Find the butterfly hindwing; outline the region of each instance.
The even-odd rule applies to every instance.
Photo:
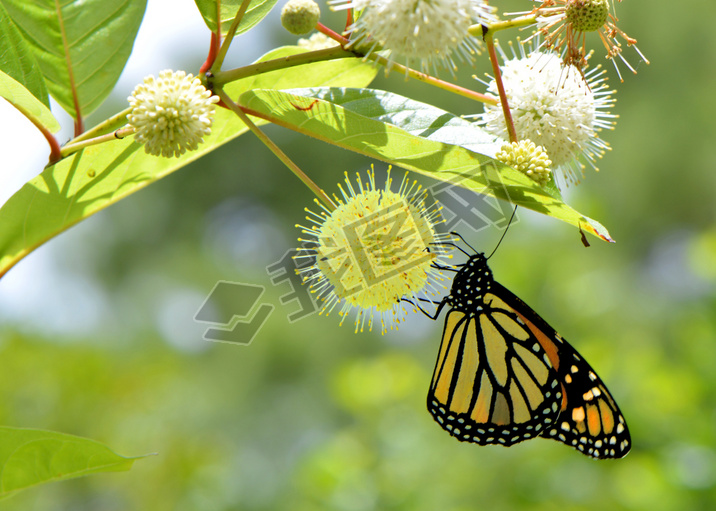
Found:
[[[573,447],[586,455],[600,459],[621,458],[629,452],[631,445],[631,438],[624,418],[609,390],[586,360],[533,310],[521,300],[501,285],[493,282],[493,290],[518,311],[524,324],[539,338],[546,352],[550,354],[558,374],[564,397],[559,418],[555,423],[541,432],[540,436],[551,438]]]
[[[625,420],[614,399],[602,381],[588,363],[564,340],[559,347],[561,362],[564,368],[559,372],[566,395],[566,402],[557,424],[543,432],[542,436],[555,439],[573,447],[585,454],[599,459],[624,457],[631,449],[631,438]]]

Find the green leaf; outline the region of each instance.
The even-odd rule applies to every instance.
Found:
[[[379,69],[374,65],[357,58],[345,58],[336,60],[312,63],[278,70],[256,75],[225,85],[224,89],[232,98],[238,98],[241,93],[253,89],[277,89],[306,87],[365,86],[372,82]],[[307,52],[307,50],[294,46],[288,46],[275,49],[264,55],[259,62],[282,59],[289,56]]]
[[[27,183],[0,208],[0,276],[4,275],[12,266],[43,243],[76,223],[169,174],[245,132],[247,129],[234,114],[218,107],[211,134],[197,150],[172,160],[146,155],[142,147],[128,138],[88,147],[48,168]],[[301,66],[302,73],[293,69],[268,73],[234,82],[227,88],[235,98],[257,84],[269,87],[284,83],[287,75],[293,77],[289,85],[297,86],[306,85],[339,84],[359,86],[366,86],[375,75],[374,67],[356,58],[330,63],[322,62]],[[293,47],[276,49],[261,58],[262,62],[304,50]]]
[[[245,32],[249,30],[259,23],[271,10],[277,2],[277,0],[252,0],[242,19],[236,32],[237,35]],[[222,35],[225,35],[230,27],[243,1],[241,0],[221,0],[220,5],[220,10]],[[211,32],[215,32],[217,27],[217,0],[194,0],[207,26]]]
[[[0,70],[24,85],[39,101],[49,108],[49,99],[47,87],[38,64],[31,51],[29,46],[0,2]]]
[[[0,71],[0,95],[19,110],[26,116],[33,119],[46,127],[51,133],[55,133],[60,130],[60,125],[47,107],[40,101],[26,88],[7,74]]]
[[[0,276],[18,261],[44,242],[78,222],[186,165],[246,131],[245,127],[234,114],[223,109],[217,109],[211,134],[197,150],[172,159],[150,156],[130,137],[88,147],[62,160],[27,183],[0,208]]]
[[[118,455],[104,445],[96,441],[75,436],[51,431],[5,427],[0,427],[0,499],[6,498],[21,490],[47,482],[60,481],[101,472],[122,471],[129,470],[135,460],[142,457],[129,458]]]
[[[28,2],[24,0],[0,0],[30,46],[41,69],[51,94],[66,111],[76,118],[78,113],[84,117],[96,109],[109,94],[119,78],[129,56],[146,7],[146,0],[64,0]],[[77,105],[73,95],[76,91]]]
[[[503,143],[485,132],[476,125],[438,108],[391,93],[366,89],[323,88],[284,91],[268,90],[253,90],[245,92],[240,98],[240,104],[254,114],[272,122],[335,145],[444,181],[454,183],[482,194],[486,194],[567,222],[606,241],[612,241],[606,229],[597,222],[581,214],[565,204],[557,191],[543,188],[523,174],[493,158]]]

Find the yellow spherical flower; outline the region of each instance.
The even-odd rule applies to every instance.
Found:
[[[404,178],[397,192],[392,191],[390,173],[383,188],[376,188],[374,174],[371,170],[367,184],[358,175],[356,188],[346,176],[346,189],[340,186],[342,198],[335,197],[338,208],[332,211],[325,208],[318,214],[309,211],[312,227],[302,227],[302,232],[312,237],[300,241],[311,244],[300,257],[310,256],[315,263],[301,270],[304,280],[323,301],[322,312],[328,313],[341,303],[340,314],[345,317],[351,309],[356,309],[355,330],[372,329],[374,313],[381,316],[381,333],[398,322],[405,311],[403,297],[416,303],[418,293],[437,294],[439,274],[433,265],[447,250],[444,244],[449,238],[436,232],[436,226],[441,220],[436,204],[426,205],[426,192],[415,182]]]
[[[144,145],[145,151],[149,154],[168,157],[179,156],[188,150],[195,150],[206,135],[210,134],[215,105],[220,100],[204,87],[198,79],[182,71],[174,72],[170,70],[165,70],[159,73],[159,79],[151,75],[144,79],[144,83],[137,85],[128,100],[132,109],[127,116],[130,125],[135,128],[135,141]]]

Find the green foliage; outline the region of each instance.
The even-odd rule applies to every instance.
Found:
[[[2,4],[29,44],[41,70],[51,94],[67,112],[76,117],[79,112],[83,117],[95,110],[107,97],[116,83],[130,55],[146,6],[146,0],[121,0],[108,2],[104,0],[91,0],[66,2],[61,5],[57,2],[31,3],[21,0],[2,0]]]
[[[207,26],[212,32],[216,32],[217,28],[217,6],[219,6],[220,14],[222,35],[226,34],[234,20],[239,8],[242,4],[244,0],[221,0],[220,2],[216,0],[194,0]],[[249,30],[259,23],[270,11],[276,4],[278,0],[251,0],[245,14],[240,23],[236,32],[237,35],[245,32]]]
[[[33,488],[2,502],[3,511],[57,511],[61,509],[189,511],[287,510],[462,510],[695,511],[712,509],[716,500],[715,428],[716,292],[716,173],[712,172],[713,80],[702,56],[716,41],[709,19],[716,7],[704,4],[683,6],[700,17],[674,17],[672,4],[623,2],[615,5],[620,18],[639,24],[639,45],[654,62],[619,87],[618,132],[606,134],[615,148],[581,186],[565,191],[570,203],[609,225],[619,243],[583,247],[575,230],[523,208],[490,263],[498,280],[545,317],[589,360],[617,398],[632,431],[634,448],[625,459],[598,463],[556,442],[540,438],[508,448],[465,445],[446,435],[425,410],[425,398],[443,324],[411,314],[397,332],[353,334],[350,318],[314,314],[293,324],[286,317],[296,309],[287,283],[275,284],[265,268],[297,243],[297,229],[313,197],[251,137],[237,137],[246,129],[221,109],[212,134],[198,152],[173,161],[148,157],[128,138],[89,147],[44,170],[0,209],[0,266],[3,272],[38,245],[82,220],[81,224],[41,249],[0,282],[0,423],[65,431],[100,440],[122,452],[158,452],[126,473],[101,475]],[[363,170],[376,158],[427,173],[419,181],[429,187],[434,171],[410,158],[409,144],[428,149],[424,158],[461,158],[490,163],[494,142],[451,113],[475,113],[479,105],[405,79],[398,73],[378,77],[372,87],[396,93],[327,87],[368,87],[377,69],[358,59],[344,59],[246,76],[223,87],[229,94],[298,132],[266,127],[282,148],[331,193],[345,171]],[[116,457],[101,444],[64,434],[0,427],[0,459],[15,440],[26,447],[21,460],[35,477],[20,479],[18,464],[3,464],[2,495],[28,485],[81,474],[88,466],[127,468],[133,460]],[[206,343],[192,318],[218,279],[264,285],[263,300],[276,306],[274,314],[249,347]],[[20,48],[53,26],[51,20],[21,31],[0,12],[0,70],[0,93],[46,126],[57,128],[46,106],[40,58]],[[506,177],[551,214],[576,215],[553,190],[541,192],[495,164]],[[467,230],[466,237],[482,251],[491,251],[500,235],[499,229]],[[254,3],[239,30],[265,15],[269,6]],[[0,0],[0,5],[39,13],[46,8],[25,2]],[[222,27],[226,30],[239,4],[222,2]],[[302,54],[294,47],[270,51],[262,61]],[[118,48],[98,45],[91,60],[99,63]],[[216,2],[196,2],[209,21]],[[524,2],[506,2],[501,11],[525,10]],[[42,434],[44,442],[28,444],[24,435]],[[79,452],[44,450],[61,446],[76,445]],[[99,9],[114,9],[119,3],[105,1]],[[441,110],[410,99],[421,96]],[[159,180],[186,164],[187,171]],[[303,133],[326,140],[327,144],[308,140]]]
[[[27,117],[32,119],[44,126],[51,132],[56,132],[60,130],[60,125],[46,105],[39,100],[34,94],[21,84],[8,75],[0,71],[0,97],[4,98]]]
[[[228,83],[224,88],[232,98],[237,98],[245,92],[255,89],[284,89],[294,87],[341,87],[356,87],[367,86],[375,77],[378,71],[375,66],[355,59],[340,59],[335,61],[325,62],[317,62],[253,75]],[[263,62],[280,60],[290,56],[304,54],[307,50],[294,46],[286,46],[272,50],[260,58],[257,62]]]
[[[235,116],[221,110],[217,115],[217,122],[211,135],[198,151],[190,152],[177,159],[160,159],[146,154],[141,146],[129,138],[89,147],[64,159],[29,182],[0,209],[0,215],[4,220],[0,225],[0,238],[3,248],[0,263],[0,273],[4,273],[28,253],[52,237],[100,210],[120,200],[172,172],[241,134],[245,129]]]
[[[7,74],[22,84],[42,103],[49,108],[49,98],[47,88],[41,71],[35,59],[28,43],[14,24],[0,1],[0,69]]]
[[[242,105],[274,123],[354,151],[436,179],[459,184],[478,193],[495,197],[565,221],[607,240],[611,240],[605,228],[595,221],[583,216],[565,204],[557,191],[550,193],[525,175],[486,155],[497,153],[502,143],[473,124],[438,108],[387,92],[362,89],[339,89],[289,90],[284,91],[251,89],[239,98]]]
[[[103,472],[129,470],[136,458],[128,458],[117,455],[105,446],[95,441],[56,432],[31,429],[0,427],[0,499],[6,498],[22,490],[42,483],[65,480],[81,476]]]
[[[147,155],[131,137],[85,148],[43,171],[40,175],[30,181],[5,204],[0,209],[0,276],[40,244],[80,221],[175,171],[245,132],[247,127],[231,112],[221,109],[216,114],[212,132],[198,150],[186,153],[179,158],[166,159]],[[255,86],[279,86],[279,82],[287,80],[295,84],[344,85],[363,86],[373,78],[375,69],[357,59],[328,63],[318,63],[301,66],[287,72],[274,72],[234,82],[229,89],[231,94],[238,94]],[[303,52],[298,47],[275,49],[260,60],[269,60]]]

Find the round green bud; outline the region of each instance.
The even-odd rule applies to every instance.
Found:
[[[609,0],[568,0],[565,11],[567,22],[571,24],[575,32],[592,32],[597,30],[607,22],[609,11]]]
[[[317,3],[312,0],[290,0],[284,6],[281,12],[281,21],[284,28],[291,33],[297,35],[303,35],[312,31],[315,27],[320,17],[320,9]]]

